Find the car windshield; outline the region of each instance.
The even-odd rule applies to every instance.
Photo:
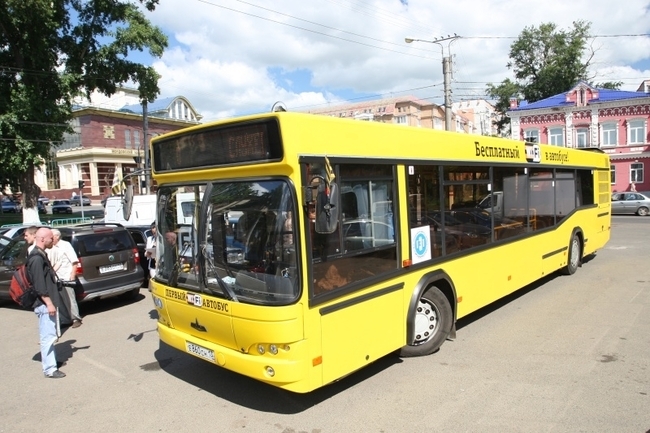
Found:
[[[288,182],[272,181],[218,183],[194,188],[194,192],[188,192],[188,188],[161,188],[159,198],[157,265],[156,278],[178,287],[212,294],[243,302],[271,304],[288,304],[298,297],[296,251],[293,241],[296,237],[293,221],[294,207]]]

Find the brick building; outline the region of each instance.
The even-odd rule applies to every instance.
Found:
[[[90,101],[79,99],[79,105],[74,109],[71,123],[74,133],[64,135],[64,142],[53,150],[52,159],[35,175],[35,182],[43,189],[43,194],[51,198],[69,198],[73,192],[79,193],[78,185],[80,180],[84,181],[83,193],[96,201],[111,194],[111,188],[116,177],[123,176],[144,167],[145,153],[145,145],[152,137],[199,123],[201,117],[194,109],[187,99],[181,96],[161,99],[149,104],[147,108],[147,141],[144,140],[143,108],[140,104],[137,90],[121,89],[110,98],[98,94],[91,97]],[[142,186],[143,177],[133,177],[134,185]],[[145,193],[140,187],[134,191]]]
[[[401,124],[402,125],[441,130],[445,130],[445,118],[444,107],[435,104],[412,96],[406,96],[336,105],[330,107],[308,110],[312,114],[323,115],[367,121]],[[457,102],[452,105],[452,130],[458,132],[473,133],[481,135],[490,135],[494,129],[491,125],[491,118],[494,114],[494,107],[486,101],[482,100]]]
[[[582,81],[566,92],[529,104],[524,101],[518,104],[516,100],[511,101],[511,108],[507,113],[511,120],[512,138],[550,144],[562,147],[585,148],[597,148],[610,155],[612,173],[611,178],[611,192],[627,191],[633,189],[640,191],[650,191],[650,180],[645,174],[645,168],[650,166],[650,140],[647,122],[650,118],[650,80],[645,80],[635,92],[596,88]]]

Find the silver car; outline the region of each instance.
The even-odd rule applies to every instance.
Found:
[[[650,212],[650,198],[643,194],[636,192],[624,192],[620,193],[614,193],[611,198],[611,202],[612,214],[634,214],[642,216],[648,215]]]

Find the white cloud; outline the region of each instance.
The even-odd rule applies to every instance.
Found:
[[[381,95],[416,93],[413,89],[425,87],[417,96],[434,98],[440,104],[443,96],[440,46],[423,42],[405,43],[404,37],[431,39],[456,33],[464,37],[451,44],[454,71],[453,94],[455,100],[482,96],[487,82],[498,83],[513,76],[506,67],[510,45],[525,27],[551,22],[568,31],[573,21],[584,20],[592,23],[592,35],[624,35],[650,33],[647,0],[627,0],[624,7],[610,0],[593,0],[530,2],[510,0],[460,0],[445,3],[426,0],[409,0],[406,6],[399,0],[372,1],[330,0],[298,2],[287,0],[264,1],[184,0],[165,0],[148,16],[151,21],[162,28],[170,37],[170,48],[154,65],[163,77],[160,83],[163,96],[185,95],[207,120],[260,111],[268,111],[274,102],[281,100],[291,109],[335,101],[355,93]],[[620,37],[595,38],[594,81],[623,81],[625,90],[635,90],[643,79],[648,78],[650,37]],[[311,82],[303,82],[291,72],[308,70]],[[632,65],[643,61],[643,70],[634,69]],[[446,55],[450,44],[443,43]],[[287,74],[273,74],[279,70]]]

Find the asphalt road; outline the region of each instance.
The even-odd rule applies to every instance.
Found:
[[[339,382],[306,395],[288,393],[242,377],[159,344],[156,331],[156,313],[146,289],[135,302],[105,301],[82,305],[83,326],[66,331],[57,346],[59,358],[66,361],[67,378],[56,380],[42,378],[35,314],[5,305],[0,310],[0,432],[62,431],[107,432],[246,432],[250,433],[453,432],[648,432],[650,425],[650,217],[615,217],[611,242],[573,276],[552,276],[460,322],[457,341],[446,342],[438,353],[428,357],[405,359],[389,356]]]

